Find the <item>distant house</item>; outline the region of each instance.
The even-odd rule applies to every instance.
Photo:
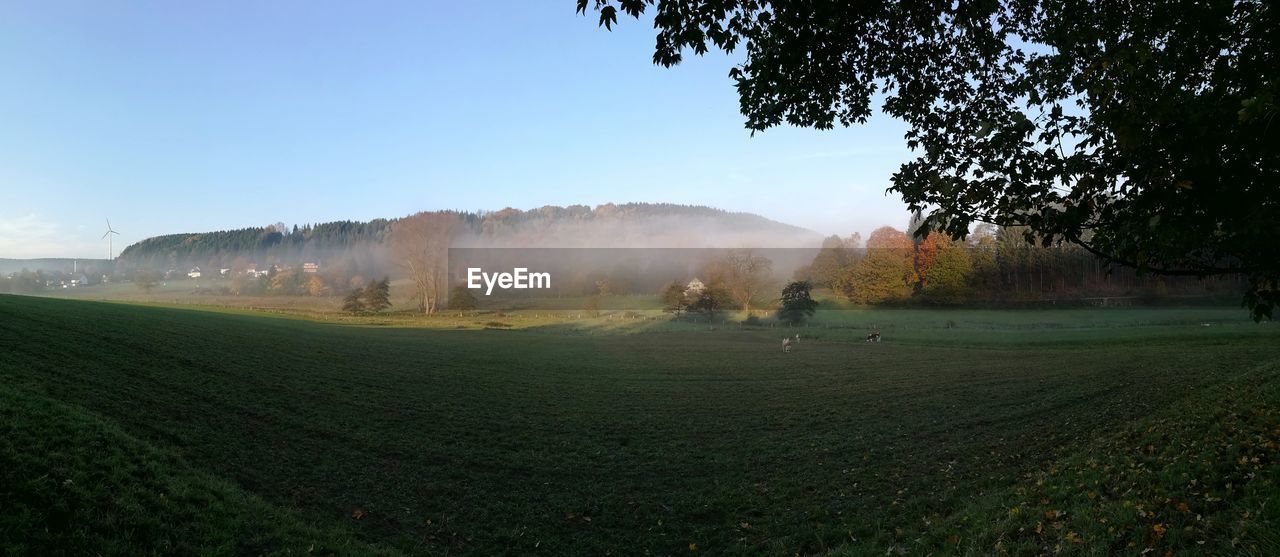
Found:
[[[317,273],[319,270],[319,264],[315,262],[307,262],[303,264],[302,269],[304,273]]]
[[[190,278],[200,278],[202,275],[201,269],[197,266],[191,269],[186,275]]]
[[[77,286],[84,286],[88,284],[88,279],[86,275],[82,273],[77,274],[73,275],[70,281],[70,285],[74,287]]]
[[[704,283],[695,277],[687,285],[685,291],[685,296],[692,296],[700,294],[706,289]]]

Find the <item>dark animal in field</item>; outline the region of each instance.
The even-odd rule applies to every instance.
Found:
[[[866,337],[866,342],[880,342],[881,338],[881,334],[877,331],[869,334]]]

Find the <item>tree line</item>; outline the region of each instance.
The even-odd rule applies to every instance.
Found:
[[[1167,276],[1142,273],[1135,269],[1110,263],[1079,246],[1069,244],[1044,247],[1027,227],[1001,227],[981,224],[965,240],[956,240],[945,234],[930,232],[920,237],[886,226],[873,231],[863,244],[860,237],[828,237],[811,264],[796,271],[796,277],[830,289],[856,304],[918,303],[952,305],[977,302],[1023,301],[1135,296],[1144,297],[1191,295],[1237,294],[1247,288],[1248,281],[1241,275],[1209,277]]]

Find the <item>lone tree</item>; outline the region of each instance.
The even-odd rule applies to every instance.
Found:
[[[464,285],[458,285],[451,290],[448,301],[447,309],[454,310],[472,310],[476,309],[478,305],[478,301],[469,288]]]
[[[429,314],[437,311],[443,288],[446,284],[447,253],[453,239],[461,230],[462,224],[455,214],[444,212],[423,212],[399,220],[392,227],[387,241],[393,261],[406,271],[414,286],[414,297],[421,312]]]
[[[343,301],[342,310],[347,313],[354,314],[362,313],[365,309],[364,303],[362,299],[364,293],[363,289],[353,289],[344,297]]]
[[[752,250],[746,249],[739,250],[735,249],[728,252],[724,260],[721,278],[731,297],[749,316],[751,311],[751,305],[769,285],[769,276],[772,271],[772,261],[765,257],[755,254]]]
[[[715,313],[720,310],[727,304],[731,297],[729,291],[722,285],[718,283],[713,283],[708,285],[700,292],[696,296],[687,307],[688,311],[692,312],[696,311],[705,313],[709,321],[714,319]]]
[[[384,279],[372,281],[366,286],[361,297],[364,306],[368,311],[375,312],[379,312],[391,306],[389,295],[389,277],[384,277]]]
[[[782,291],[780,307],[777,314],[780,320],[793,325],[801,324],[815,313],[818,303],[811,296],[811,285],[806,281],[796,281],[786,285]]]
[[[673,313],[678,317],[687,307],[687,302],[685,294],[685,290],[679,283],[671,282],[664,287],[662,294],[663,307],[662,310],[665,313]]]
[[[880,111],[908,124],[905,140],[915,155],[893,175],[890,190],[902,196],[912,210],[926,212],[919,235],[937,230],[962,239],[976,222],[1027,227],[1026,242],[1076,244],[1107,261],[1158,274],[1201,276],[1242,273],[1251,279],[1244,301],[1261,320],[1280,300],[1280,154],[1280,78],[1280,5],[1263,0],[1053,1],[864,2],[848,0],[789,2],[762,0],[576,0],[580,14],[594,8],[600,25],[612,29],[620,12],[638,18],[652,7],[657,38],[653,62],[667,67],[680,63],[686,51],[743,50],[745,62],[730,69],[748,129],[758,132],[784,123],[821,129],[867,122],[877,98]]]

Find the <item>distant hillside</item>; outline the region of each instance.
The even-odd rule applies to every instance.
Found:
[[[65,258],[16,259],[0,258],[0,276],[25,270],[32,271],[61,272],[72,272],[73,270],[87,273],[91,270],[101,272],[108,268],[109,261],[105,259]]]
[[[127,247],[119,254],[118,263],[122,269],[138,268],[175,269],[189,266],[230,267],[257,263],[296,262],[308,259],[321,259],[331,254],[366,251],[380,245],[391,222],[383,219],[367,222],[342,221],[278,230],[274,227],[249,228],[221,231],[164,235],[148,238]]]
[[[604,204],[593,208],[582,205],[543,207],[529,210],[507,209],[490,212],[454,212],[471,233],[458,240],[460,245],[518,247],[778,247],[818,246],[822,238],[818,233],[748,213],[735,213],[707,207],[666,204]],[[380,268],[383,261],[381,246],[395,220],[379,219],[368,222],[344,221],[292,227],[286,231],[268,227],[198,233],[172,234],[145,239],[126,248],[118,258],[122,268],[174,269],[187,266],[234,267],[250,264],[293,263],[311,260],[334,262],[340,259],[360,268]]]

